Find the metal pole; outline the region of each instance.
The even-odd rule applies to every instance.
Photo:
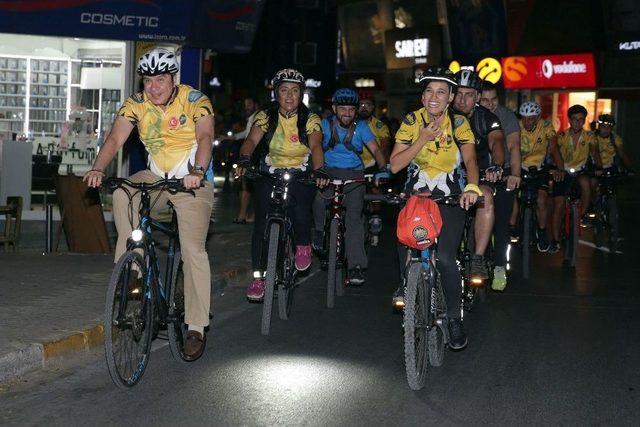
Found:
[[[47,254],[53,251],[53,204],[46,204],[46,242],[45,251]]]

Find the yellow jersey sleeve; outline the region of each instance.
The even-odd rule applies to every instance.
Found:
[[[213,114],[213,108],[210,99],[201,92],[195,89],[191,89],[187,95],[188,106],[189,110],[188,111],[193,121],[196,122],[202,117],[208,116]]]
[[[140,119],[140,114],[139,107],[142,106],[142,101],[137,100],[142,98],[142,94],[137,94],[126,99],[118,111],[117,115],[123,117],[129,121],[132,125],[136,126]]]
[[[401,124],[395,136],[396,141],[402,143],[407,144],[411,144],[417,139],[419,131],[419,125],[416,116],[414,112],[411,112],[406,115]]]
[[[269,119],[267,114],[264,110],[260,110],[256,115],[254,119],[253,126],[257,127],[266,133],[268,130],[269,123]]]
[[[322,131],[321,128],[321,121],[320,117],[316,114],[314,113],[310,113],[306,124],[306,131],[307,135],[308,135],[316,131]]]
[[[557,134],[552,124],[549,120],[545,120],[543,124],[544,133],[544,137],[546,140],[550,142],[553,138],[557,136]]]
[[[475,144],[475,138],[473,133],[469,122],[465,116],[459,115],[454,116],[453,132],[456,140],[461,144],[466,144],[468,143]]]

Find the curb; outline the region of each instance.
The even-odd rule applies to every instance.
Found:
[[[73,353],[88,352],[93,348],[102,345],[104,341],[104,326],[100,324],[55,340],[42,343],[33,343],[13,352],[0,356],[0,383],[12,380],[31,371],[44,368],[54,359],[66,356]],[[250,271],[250,267],[225,270],[212,281],[212,291],[222,291],[229,286],[229,282]]]

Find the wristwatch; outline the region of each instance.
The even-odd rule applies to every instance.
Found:
[[[204,176],[206,171],[205,170],[202,166],[194,166],[191,171],[191,173],[198,173],[203,175]]]

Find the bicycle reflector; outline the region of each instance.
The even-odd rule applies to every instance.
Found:
[[[138,229],[135,229],[132,231],[131,238],[134,242],[139,242],[141,241],[143,237],[143,233],[142,230]]]

